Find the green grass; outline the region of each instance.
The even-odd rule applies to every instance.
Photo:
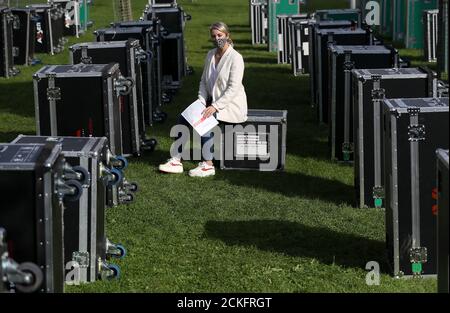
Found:
[[[100,282],[67,288],[68,292],[436,292],[436,280],[397,280],[388,275],[385,253],[385,215],[383,210],[364,210],[354,208],[353,168],[330,162],[327,153],[327,129],[318,125],[309,103],[309,90],[308,77],[293,77],[288,66],[276,64],[276,54],[267,52],[264,46],[251,46],[247,0],[227,0],[218,6],[216,1],[207,0],[185,1],[180,2],[193,19],[187,25],[186,36],[189,62],[196,74],[185,78],[182,89],[164,109],[169,115],[168,121],[149,130],[149,135],[158,139],[159,143],[157,150],[138,159],[132,159],[127,173],[128,179],[139,183],[140,189],[135,203],[107,210],[107,233],[111,241],[122,243],[128,250],[127,258],[117,262],[123,268],[120,281]],[[198,85],[205,55],[212,47],[208,37],[208,26],[218,19],[229,24],[236,49],[245,57],[246,68],[244,81],[250,108],[288,110],[288,125],[286,171],[281,173],[268,173],[237,171],[218,171],[215,177],[200,180],[189,178],[187,174],[178,176],[164,175],[157,172],[157,165],[168,158],[171,141],[168,134],[179,113],[196,98]],[[22,68],[21,76],[8,80],[0,79],[0,140],[9,141],[19,133],[34,133],[34,115],[31,76],[39,67]],[[96,0],[92,12],[95,27],[106,26],[112,19],[111,0]],[[383,273],[380,286],[366,286],[365,281],[365,264],[370,261],[379,261]],[[67,53],[55,56],[41,56],[44,63],[67,63]],[[139,16],[147,0],[133,0],[134,18]],[[71,38],[71,42],[92,40],[89,34],[78,40]],[[194,162],[187,162],[185,168],[193,168]],[[317,1],[318,7],[326,7],[325,2]],[[338,5],[337,1],[327,2]]]

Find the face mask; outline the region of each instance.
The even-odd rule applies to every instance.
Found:
[[[215,40],[214,41],[214,45],[218,48],[222,49],[225,45],[227,42],[227,38],[219,38]]]

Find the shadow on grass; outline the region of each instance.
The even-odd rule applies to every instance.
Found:
[[[26,117],[31,117],[35,115],[33,85],[32,81],[28,82],[15,82],[11,81],[4,84],[0,87],[0,112],[6,112]]]
[[[35,135],[35,133],[33,132],[0,132],[0,142],[3,143],[8,143],[15,139],[18,135],[22,134],[23,135]]]
[[[297,197],[315,200],[315,199],[325,201],[339,205],[354,206],[354,190],[353,186],[345,184],[339,181],[315,176],[311,176],[300,173],[282,172],[265,172],[251,171],[223,170],[216,172],[216,179],[224,180],[236,186],[243,187],[247,187],[259,189],[267,192],[278,193],[284,196],[291,197]]]
[[[204,227],[204,237],[220,240],[230,246],[256,247],[260,250],[283,254],[294,257],[313,258],[324,264],[330,265],[335,264],[343,267],[364,269],[367,262],[374,260],[379,262],[382,269],[387,268],[385,254],[385,243],[351,234],[336,232],[324,227],[313,227],[294,222],[274,220],[254,220],[252,221],[207,221]]]

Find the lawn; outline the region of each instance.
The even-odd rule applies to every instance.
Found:
[[[381,209],[359,209],[354,207],[353,167],[330,162],[327,151],[327,128],[318,124],[309,102],[309,76],[293,77],[289,65],[276,65],[276,54],[267,52],[265,46],[252,46],[248,16],[248,0],[236,0],[218,1],[212,0],[178,1],[192,17],[186,27],[186,39],[189,63],[196,73],[185,78],[181,89],[164,109],[169,115],[168,120],[149,129],[148,134],[159,141],[156,151],[132,160],[126,174],[129,180],[138,182],[140,189],[134,203],[107,210],[107,231],[110,241],[122,243],[128,250],[127,258],[116,262],[121,266],[122,274],[119,280],[68,287],[68,292],[436,292],[436,279],[395,280],[389,275],[385,253],[385,212]],[[184,175],[162,175],[157,170],[157,165],[168,158],[171,141],[169,131],[179,113],[196,98],[205,55],[212,45],[209,41],[208,25],[220,19],[229,25],[236,48],[244,57],[246,66],[244,82],[250,108],[288,110],[288,125],[286,171],[277,173],[238,171],[218,171],[214,177],[203,179],[194,179]],[[10,141],[20,133],[31,133],[35,131],[32,83],[32,75],[40,67],[22,68],[20,76],[7,80],[0,78],[0,141]],[[96,0],[91,14],[97,28],[108,25],[113,19],[112,0]],[[367,286],[365,264],[370,261],[378,261],[382,270],[381,285]],[[68,62],[67,48],[64,53],[54,56],[39,55],[45,64],[63,64]],[[326,8],[346,5],[347,1],[314,1],[314,7]],[[146,0],[133,0],[134,18],[140,16]],[[70,38],[70,43],[93,40],[92,29],[80,39]],[[197,164],[186,162],[185,168],[190,169]],[[409,55],[417,56],[417,51],[406,51]],[[418,57],[412,61],[420,62]]]

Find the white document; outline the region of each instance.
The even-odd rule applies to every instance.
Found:
[[[182,112],[182,116],[187,120],[200,136],[202,136],[219,124],[215,117],[211,116],[205,119],[202,114],[202,113],[206,108],[204,104],[202,104],[200,100],[194,102]]]

